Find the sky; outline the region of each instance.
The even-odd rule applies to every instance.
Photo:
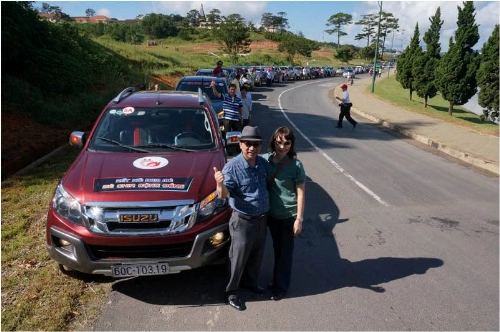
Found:
[[[419,28],[421,45],[426,46],[422,40],[424,33],[430,28],[429,18],[435,15],[437,8],[441,7],[441,19],[444,23],[441,29],[441,51],[447,51],[450,37],[454,37],[458,12],[457,7],[463,7],[463,1],[307,1],[209,1],[46,1],[34,2],[34,8],[41,7],[43,2],[60,7],[63,12],[71,16],[85,16],[86,9],[91,8],[99,15],[103,15],[121,20],[135,18],[139,15],[154,13],[167,15],[174,14],[185,16],[192,9],[200,10],[202,5],[206,15],[215,8],[221,11],[223,16],[235,13],[239,14],[248,22],[252,22],[258,27],[263,13],[270,13],[277,16],[279,12],[284,12],[290,26],[288,30],[296,34],[302,32],[306,38],[317,41],[337,43],[337,36],[328,34],[325,30],[331,28],[326,25],[330,16],[340,12],[351,14],[354,22],[360,20],[362,15],[378,13],[380,2],[384,12],[392,13],[399,21],[400,29],[387,37],[385,47],[403,51],[408,45],[412,37],[417,23]],[[494,28],[495,24],[499,24],[500,16],[499,1],[475,1],[476,14],[475,19],[479,27],[480,40],[474,47],[479,50],[490,36]],[[366,46],[366,40],[356,41],[354,37],[361,32],[361,26],[353,24],[344,27],[343,31],[348,35],[340,38],[340,44],[350,44],[362,47]]]

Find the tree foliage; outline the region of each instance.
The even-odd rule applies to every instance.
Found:
[[[369,14],[365,15],[361,15],[362,19],[354,23],[354,24],[363,26],[362,30],[363,31],[355,36],[355,40],[359,40],[366,39],[367,41],[367,47],[370,46],[370,39],[374,36],[376,35],[376,28],[378,24],[378,16],[375,14]]]
[[[275,28],[277,32],[282,33],[286,32],[286,31],[289,27],[288,19],[286,18],[287,14],[284,12],[279,12],[278,15],[274,15],[271,13],[267,12],[263,14],[262,13],[261,22],[260,20],[261,26],[262,26],[268,29],[269,29],[273,27]]]
[[[418,23],[416,23],[413,36],[408,46],[405,50],[400,56],[398,60],[397,67],[396,79],[401,85],[405,89],[409,89],[409,99],[412,100],[412,95],[414,88],[414,78],[412,69],[416,58],[422,54],[422,50],[420,46],[420,35],[418,25]]]
[[[416,92],[419,97],[424,98],[424,107],[427,107],[429,98],[433,98],[437,93],[437,88],[435,82],[435,72],[440,60],[440,46],[439,42],[440,36],[440,32],[443,22],[441,19],[441,14],[440,7],[438,7],[434,16],[429,19],[431,24],[428,31],[424,35],[423,39],[426,44],[426,51],[414,59],[412,70],[412,75],[414,79],[414,87]]]
[[[237,63],[240,54],[245,54],[251,51],[249,47],[251,43],[249,30],[240,14],[231,14],[217,27],[219,28],[213,30],[215,38],[217,39],[220,49],[229,56],[233,63]]]
[[[436,84],[444,99],[449,102],[449,107],[448,112],[451,117],[454,105],[463,105],[473,96],[477,93],[477,85],[476,76],[479,65],[479,58],[473,48],[479,39],[478,26],[475,22],[475,9],[472,2],[463,2],[463,8],[458,7],[457,29],[455,32],[455,43],[450,36],[449,48],[448,52],[444,55],[436,71]]]
[[[349,24],[352,24],[352,16],[353,15],[340,12],[339,13],[331,15],[327,21],[326,26],[331,26],[334,28],[325,30],[328,34],[336,34],[337,36],[337,48],[340,48],[340,38],[341,36],[345,36],[348,34],[343,31],[342,32],[343,27]]]
[[[375,47],[372,45],[360,49],[359,54],[360,58],[367,60],[374,59],[375,55]]]
[[[380,33],[380,37],[382,37],[381,44],[381,56],[382,58],[385,50],[385,44],[387,36],[394,32],[395,31],[399,31],[399,19],[394,17],[392,13],[382,12],[381,18]]]
[[[92,17],[96,15],[96,13],[94,9],[89,8],[87,9],[86,9],[85,13],[87,17]]]
[[[186,14],[186,19],[189,25],[195,27],[201,26],[200,25],[200,20],[201,18],[199,10],[193,9]]]
[[[144,29],[144,33],[152,39],[157,39],[171,37],[175,36],[179,33],[180,25],[187,19],[179,15],[166,15],[152,13],[144,16],[141,22],[142,28]]]
[[[477,77],[478,85],[480,89],[478,97],[479,105],[483,107],[483,119],[490,120],[498,120],[499,114],[499,51],[499,25],[497,24],[494,29],[492,34],[484,45],[483,45],[481,54],[482,60]]]
[[[350,47],[346,46],[343,46],[337,50],[337,52],[334,57],[344,63],[347,63],[354,58],[354,53],[352,49]]]
[[[294,59],[297,54],[301,55],[305,57],[311,57],[312,51],[319,49],[319,43],[309,40],[301,36],[297,36],[292,34],[278,34],[269,32],[265,34],[266,38],[274,41],[278,42],[278,51],[286,53],[286,59],[288,63],[294,63]]]

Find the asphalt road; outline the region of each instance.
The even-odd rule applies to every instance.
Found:
[[[499,186],[498,179],[456,162],[422,145],[395,135],[358,117],[359,125],[354,131],[345,120],[343,129],[334,128],[338,115],[338,109],[327,96],[327,92],[335,87],[341,78],[322,79],[277,84],[270,88],[258,88],[253,92],[255,124],[259,125],[265,137],[269,137],[277,126],[290,125],[296,131],[298,156],[304,163],[307,174],[304,232],[296,239],[292,284],[287,298],[278,302],[269,301],[266,297],[243,292],[248,310],[239,312],[224,304],[221,295],[224,285],[224,269],[217,266],[167,276],[117,280],[94,330],[421,330],[499,330],[499,324]],[[261,277],[262,285],[270,281],[272,260],[268,235],[267,252]]]

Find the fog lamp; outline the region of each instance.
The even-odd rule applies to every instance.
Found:
[[[59,239],[61,240],[59,241],[61,246],[63,247],[67,247],[71,245],[71,243],[63,239]]]
[[[213,235],[209,238],[210,244],[213,246],[217,246],[223,243],[225,239],[225,235],[223,232],[219,232]]]

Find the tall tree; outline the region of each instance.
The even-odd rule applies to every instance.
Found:
[[[475,8],[472,2],[463,2],[463,8],[458,7],[457,29],[455,32],[455,41],[450,36],[449,48],[448,52],[444,55],[436,71],[436,84],[444,99],[449,102],[449,107],[448,112],[450,116],[453,114],[453,107],[456,105],[463,105],[473,96],[477,93],[477,82],[476,77],[479,66],[479,59],[478,54],[472,49],[479,39],[478,26],[475,21]]]
[[[286,17],[287,14],[284,12],[279,12],[277,16],[272,14],[272,13],[267,12],[263,14],[262,13],[261,22],[260,20],[261,26],[262,26],[267,29],[269,29],[273,27],[277,32],[284,33],[289,27],[288,19]]]
[[[424,107],[427,107],[429,98],[433,98],[437,93],[437,88],[435,82],[435,72],[440,60],[440,46],[439,42],[440,36],[440,31],[444,21],[441,20],[441,14],[440,7],[438,7],[434,16],[428,19],[431,24],[428,31],[424,35],[423,39],[426,44],[426,51],[414,60],[414,65],[412,69],[412,75],[414,79],[414,87],[416,92],[419,97],[424,98]]]
[[[87,17],[92,17],[96,15],[96,14],[95,10],[91,8],[87,8],[85,12]]]
[[[272,24],[273,26],[273,19],[274,15],[272,13],[268,12],[262,14],[260,23],[262,27],[269,28]]]
[[[342,32],[343,27],[349,24],[352,24],[352,16],[353,15],[340,12],[338,13],[330,16],[326,24],[326,26],[331,26],[334,28],[325,30],[328,34],[336,34],[337,36],[337,48],[341,47],[340,46],[340,38],[341,36],[345,36],[348,34],[343,31]]]
[[[251,43],[250,32],[243,18],[240,14],[231,14],[219,25],[218,29],[214,29],[214,34],[219,44],[220,50],[225,53],[227,53],[234,64],[238,62],[239,55],[248,53],[251,51],[249,47]]]
[[[385,42],[388,35],[389,35],[395,31],[399,31],[399,19],[394,17],[392,13],[382,12],[382,20],[380,30],[381,30],[380,35],[382,37],[381,44],[381,58],[383,58],[383,56],[385,49]]]
[[[482,48],[481,57],[482,61],[478,72],[477,79],[480,90],[478,96],[479,105],[485,108],[483,112],[485,120],[498,120],[499,114],[499,32],[499,26],[497,23],[492,34]]]
[[[276,21],[276,27],[277,27],[279,32],[282,33],[286,32],[286,31],[289,27],[288,19],[286,18],[287,14],[286,12],[278,12],[278,15]]]
[[[199,27],[200,25],[200,13],[198,10],[194,9],[192,9],[186,14],[186,18],[188,22],[189,26],[195,27]]]
[[[221,15],[221,11],[218,9],[214,8],[206,15],[206,19],[209,23],[212,28],[216,28],[216,27],[219,23],[223,21],[224,17]]]
[[[370,38],[375,35],[376,32],[375,29],[378,23],[378,16],[375,14],[369,14],[365,15],[362,15],[362,19],[354,23],[354,24],[363,26],[362,30],[363,31],[355,36],[355,40],[358,40],[367,39],[367,48],[370,44]]]
[[[409,89],[409,99],[412,100],[412,95],[414,88],[414,79],[412,71],[415,59],[422,54],[422,50],[420,46],[419,33],[418,23],[416,23],[414,34],[407,48],[398,59],[397,68],[396,79],[401,85],[405,89]]]

